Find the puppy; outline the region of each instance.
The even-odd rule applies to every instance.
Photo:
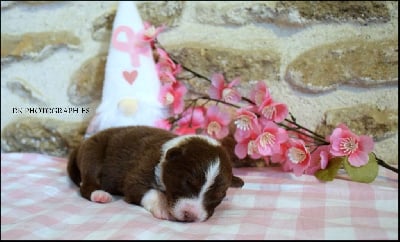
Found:
[[[112,195],[123,195],[126,202],[142,206],[157,218],[187,222],[198,222],[207,220],[213,214],[214,210],[222,201],[229,186],[240,187],[245,183],[239,177],[233,176],[231,164],[226,152],[219,142],[207,136],[199,135],[190,135],[178,136],[166,130],[144,126],[131,126],[106,129],[83,141],[70,155],[67,168],[68,173],[72,181],[80,187],[80,192],[83,197],[93,202],[106,203],[112,201]]]

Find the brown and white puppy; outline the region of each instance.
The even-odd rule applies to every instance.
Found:
[[[233,175],[231,164],[226,152],[219,142],[207,136],[197,135],[178,136],[170,132],[160,129],[144,126],[129,126],[131,127],[112,128],[102,131],[83,141],[77,149],[72,152],[69,158],[67,169],[69,176],[80,188],[80,192],[83,197],[94,202],[106,203],[112,201],[112,195],[123,195],[126,202],[142,206],[153,214],[156,218],[190,222],[207,220],[213,213],[216,206],[220,204],[224,197],[229,186],[240,187],[245,183],[239,178]]]

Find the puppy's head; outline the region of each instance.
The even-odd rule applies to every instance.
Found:
[[[198,221],[204,221],[210,217],[213,213],[215,208],[221,203],[229,186],[243,186],[243,181],[239,178],[232,175],[232,168],[228,156],[226,152],[217,141],[206,136],[194,135],[183,136],[177,137],[165,143],[162,148],[162,157],[160,163],[156,169],[156,176],[162,189],[165,191],[170,214],[179,221],[191,222]]]

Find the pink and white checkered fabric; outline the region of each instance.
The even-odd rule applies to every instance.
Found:
[[[110,204],[99,204],[90,202],[80,197],[77,187],[72,184],[66,174],[66,159],[37,154],[17,153],[2,153],[1,158],[1,239],[8,239],[150,239],[241,239],[245,240],[262,239],[398,239],[398,175],[381,167],[379,176],[372,184],[363,184],[340,179],[327,183],[321,183],[311,176],[297,177],[290,173],[283,172],[278,168],[245,168],[235,169],[234,173],[243,178],[246,184],[242,189],[229,189],[226,198],[217,208],[213,216],[204,223],[182,223],[158,220],[141,207],[128,204],[118,197]]]

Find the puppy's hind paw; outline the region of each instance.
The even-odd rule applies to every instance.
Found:
[[[107,192],[106,192],[102,190],[96,190],[92,192],[90,198],[91,201],[101,203],[108,203],[112,201],[112,195]]]

